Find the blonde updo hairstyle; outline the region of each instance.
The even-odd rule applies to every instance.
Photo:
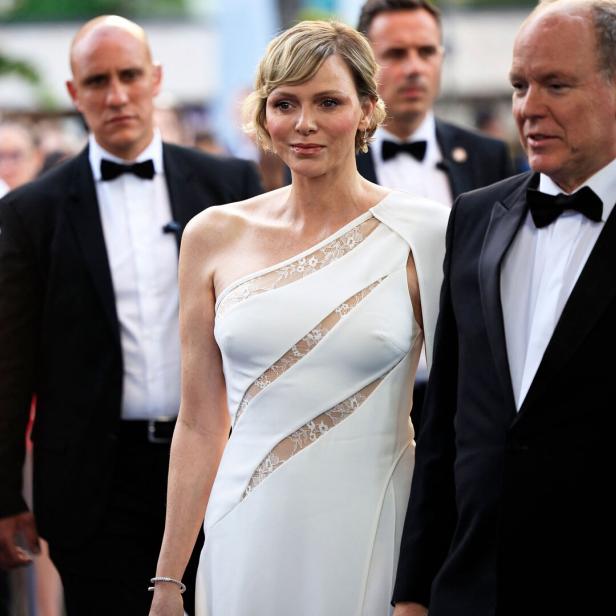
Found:
[[[333,21],[302,21],[282,33],[272,40],[258,66],[254,90],[244,102],[243,109],[245,121],[244,130],[255,139],[258,145],[265,150],[272,150],[271,140],[265,125],[267,99],[273,90],[282,85],[297,85],[310,80],[329,57],[337,54],[345,63],[351,72],[360,102],[369,99],[376,102],[367,130],[358,130],[355,137],[356,151],[366,152],[369,141],[376,129],[385,120],[385,107],[377,92],[376,73],[378,68],[371,48],[365,37],[354,29],[342,23]]]

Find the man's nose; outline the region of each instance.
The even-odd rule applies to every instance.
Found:
[[[409,49],[406,54],[403,62],[404,72],[408,75],[412,74],[416,74],[421,71],[425,63],[425,62],[421,57],[417,50]]]
[[[528,118],[543,116],[546,112],[546,108],[542,93],[540,89],[534,85],[530,85],[526,89],[518,103],[519,108],[519,112],[523,117]]]
[[[124,105],[128,101],[128,97],[125,85],[118,79],[115,78],[110,81],[107,97],[107,103],[111,106],[115,107]]]

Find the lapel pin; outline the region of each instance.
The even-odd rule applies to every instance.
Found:
[[[468,154],[466,150],[462,147],[457,147],[452,150],[451,155],[453,160],[458,163],[462,163],[466,162],[468,158]]]

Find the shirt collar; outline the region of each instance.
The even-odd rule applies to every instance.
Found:
[[[92,133],[88,137],[89,147],[89,160],[94,178],[97,182],[101,180],[101,176],[100,165],[103,158],[122,164],[126,164],[129,162],[106,151],[103,147],[99,145]],[[164,174],[163,161],[163,153],[162,140],[159,130],[155,129],[152,141],[136,158],[133,162],[141,162],[150,158],[153,162],[156,174]]]
[[[616,203],[616,159],[614,159],[592,176],[573,192],[576,192],[585,186],[589,186],[599,197],[603,204],[603,212],[602,219],[606,221]],[[563,191],[550,177],[542,173],[540,174],[539,191],[552,195],[556,195],[563,192]]]
[[[419,141],[426,141],[427,143],[425,162],[433,158],[431,153],[436,151],[438,155],[437,147],[435,118],[433,112],[429,111],[419,126],[407,139],[401,139],[388,131],[383,127],[379,127],[375,133],[373,147],[375,152],[380,154],[383,140],[387,140],[400,143]],[[436,157],[440,160],[440,156]]]

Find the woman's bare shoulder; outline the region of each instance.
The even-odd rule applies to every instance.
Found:
[[[224,244],[231,240],[236,241],[246,229],[258,224],[264,212],[268,210],[270,205],[279,201],[289,188],[285,187],[241,201],[222,205],[212,206],[198,214],[190,221],[186,228],[185,233],[187,239],[192,242],[202,242],[208,245],[217,245]]]

